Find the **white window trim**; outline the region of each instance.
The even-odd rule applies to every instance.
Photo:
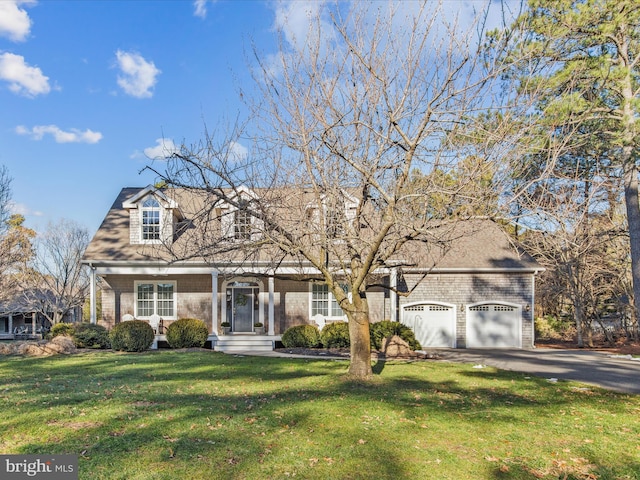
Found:
[[[171,284],[173,287],[173,308],[174,314],[170,316],[161,316],[162,319],[171,320],[177,320],[177,281],[174,280],[170,281],[166,281],[154,279],[155,280],[140,280],[134,281],[134,317],[138,319],[149,319],[151,316],[142,316],[138,314],[138,286],[142,284],[154,284],[154,290],[153,300],[154,306],[154,314],[157,313],[157,304],[158,300],[157,295],[157,288],[158,284]]]
[[[159,206],[157,207],[145,207],[140,204],[139,213],[139,239],[142,244],[158,244],[162,242],[162,238],[164,215],[164,209],[161,203],[157,199]],[[144,229],[144,213],[150,211],[159,211],[159,221],[158,225],[159,231],[159,239],[145,239],[143,235]],[[144,199],[141,201],[144,202]]]
[[[309,318],[313,318],[316,316],[320,316],[326,320],[331,321],[346,321],[348,317],[344,313],[340,316],[336,316],[328,315],[326,316],[318,314],[316,315],[313,314],[313,304],[314,300],[313,293],[313,287],[314,283],[312,281],[309,285]],[[328,294],[328,311],[331,312],[331,306],[334,301],[337,303],[334,296],[332,291],[328,287],[326,283],[319,283],[318,285],[322,285],[327,286]],[[347,294],[351,302],[351,292]]]

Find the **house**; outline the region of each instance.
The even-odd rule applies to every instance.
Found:
[[[317,279],[317,272],[299,259],[279,257],[275,263],[267,250],[241,254],[237,243],[254,235],[250,227],[251,220],[234,205],[204,197],[202,193],[179,189],[159,189],[149,186],[145,188],[124,188],[119,194],[87,249],[83,261],[91,269],[92,281],[91,297],[92,319],[108,327],[131,318],[162,322],[157,330],[158,339],[163,340],[163,329],[171,322],[184,317],[200,318],[209,327],[211,347],[220,350],[272,348],[289,326],[306,323],[324,324],[345,319],[330,290]],[[378,286],[367,289],[371,321],[389,320],[401,322],[413,328],[423,347],[453,347],[530,348],[534,341],[533,316],[535,276],[542,269],[532,258],[520,252],[496,223],[486,220],[461,222],[451,232],[453,240],[445,247],[426,250],[423,244],[408,245],[399,255],[396,262],[380,270]],[[228,232],[228,249],[217,248],[215,256],[190,255],[198,241],[205,245],[208,237],[194,216],[204,202],[215,202],[216,229]],[[95,319],[96,278],[101,277],[102,319]],[[259,193],[244,188],[239,194],[249,199],[259,197]],[[221,322],[231,323],[232,335],[222,335]],[[255,325],[258,321],[266,327],[265,335],[255,334]],[[349,216],[352,203],[345,194],[344,215]],[[306,213],[307,221],[313,221],[313,215]]]
[[[42,305],[55,305],[55,295],[51,292],[38,289],[20,290],[14,293],[11,300],[0,302],[0,339],[14,339],[21,335],[38,335],[48,332],[51,327],[51,323],[47,316],[53,317],[52,312],[46,311],[47,315],[43,314]],[[82,320],[82,307],[74,307],[63,316],[62,321],[72,323]]]

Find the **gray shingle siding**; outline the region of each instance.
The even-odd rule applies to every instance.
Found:
[[[425,277],[420,274],[405,274],[400,281],[402,288],[412,292],[407,296],[401,296],[398,302],[400,306],[415,302],[428,301],[441,302],[456,305],[456,330],[457,346],[463,349],[466,345],[466,307],[473,304],[490,301],[503,302],[520,305],[522,309],[522,347],[527,348],[532,347],[534,340],[533,317],[533,289],[534,275],[530,273],[474,273],[442,274],[430,274]]]

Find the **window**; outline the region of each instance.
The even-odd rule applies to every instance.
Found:
[[[152,196],[148,196],[142,203],[141,216],[142,214],[141,223],[141,237],[143,241],[156,240],[160,240],[160,205],[156,198]]]
[[[156,314],[164,318],[174,318],[177,316],[176,311],[176,302],[175,298],[176,292],[176,282],[150,282],[136,282],[135,286],[136,292],[136,301],[135,318],[146,318]]]
[[[251,237],[251,216],[247,209],[249,203],[245,200],[241,200],[239,205],[239,209],[234,212],[234,238],[241,240],[249,240]]]
[[[320,315],[327,317],[344,317],[344,313],[338,304],[332,292],[331,292],[326,284],[312,284],[311,316]],[[347,292],[347,285],[342,285],[343,290]]]

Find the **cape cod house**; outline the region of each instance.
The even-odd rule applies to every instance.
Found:
[[[233,205],[218,204],[216,208],[221,219],[216,227],[231,232],[229,246],[224,252],[218,249],[215,257],[189,256],[193,242],[206,238],[206,234],[192,235],[201,227],[192,218],[201,200],[186,190],[172,189],[161,190],[151,186],[144,188],[124,188],[119,194],[87,249],[83,262],[90,267],[92,276],[91,302],[92,319],[108,327],[132,318],[151,321],[161,341],[164,326],[180,318],[189,317],[202,319],[209,328],[211,347],[222,351],[272,348],[286,329],[296,324],[315,323],[322,327],[327,323],[345,319],[327,286],[317,281],[309,281],[317,272],[300,262],[280,258],[275,264],[266,252],[257,252],[250,258],[238,254],[233,247],[233,240],[246,237],[251,219],[234,210]],[[496,223],[486,220],[469,222],[458,227],[455,239],[445,251],[424,253],[420,244],[404,250],[403,254],[413,259],[381,270],[379,286],[367,290],[371,321],[389,320],[402,322],[412,328],[423,347],[449,347],[530,348],[534,341],[533,316],[535,275],[542,269],[533,259],[519,251]],[[96,283],[99,276],[101,286],[102,318],[96,319]],[[222,335],[222,322],[231,324],[231,335]],[[183,252],[173,256],[159,247],[171,243],[171,252]],[[265,327],[265,333],[256,332],[257,322]],[[247,189],[242,194],[257,195]]]

